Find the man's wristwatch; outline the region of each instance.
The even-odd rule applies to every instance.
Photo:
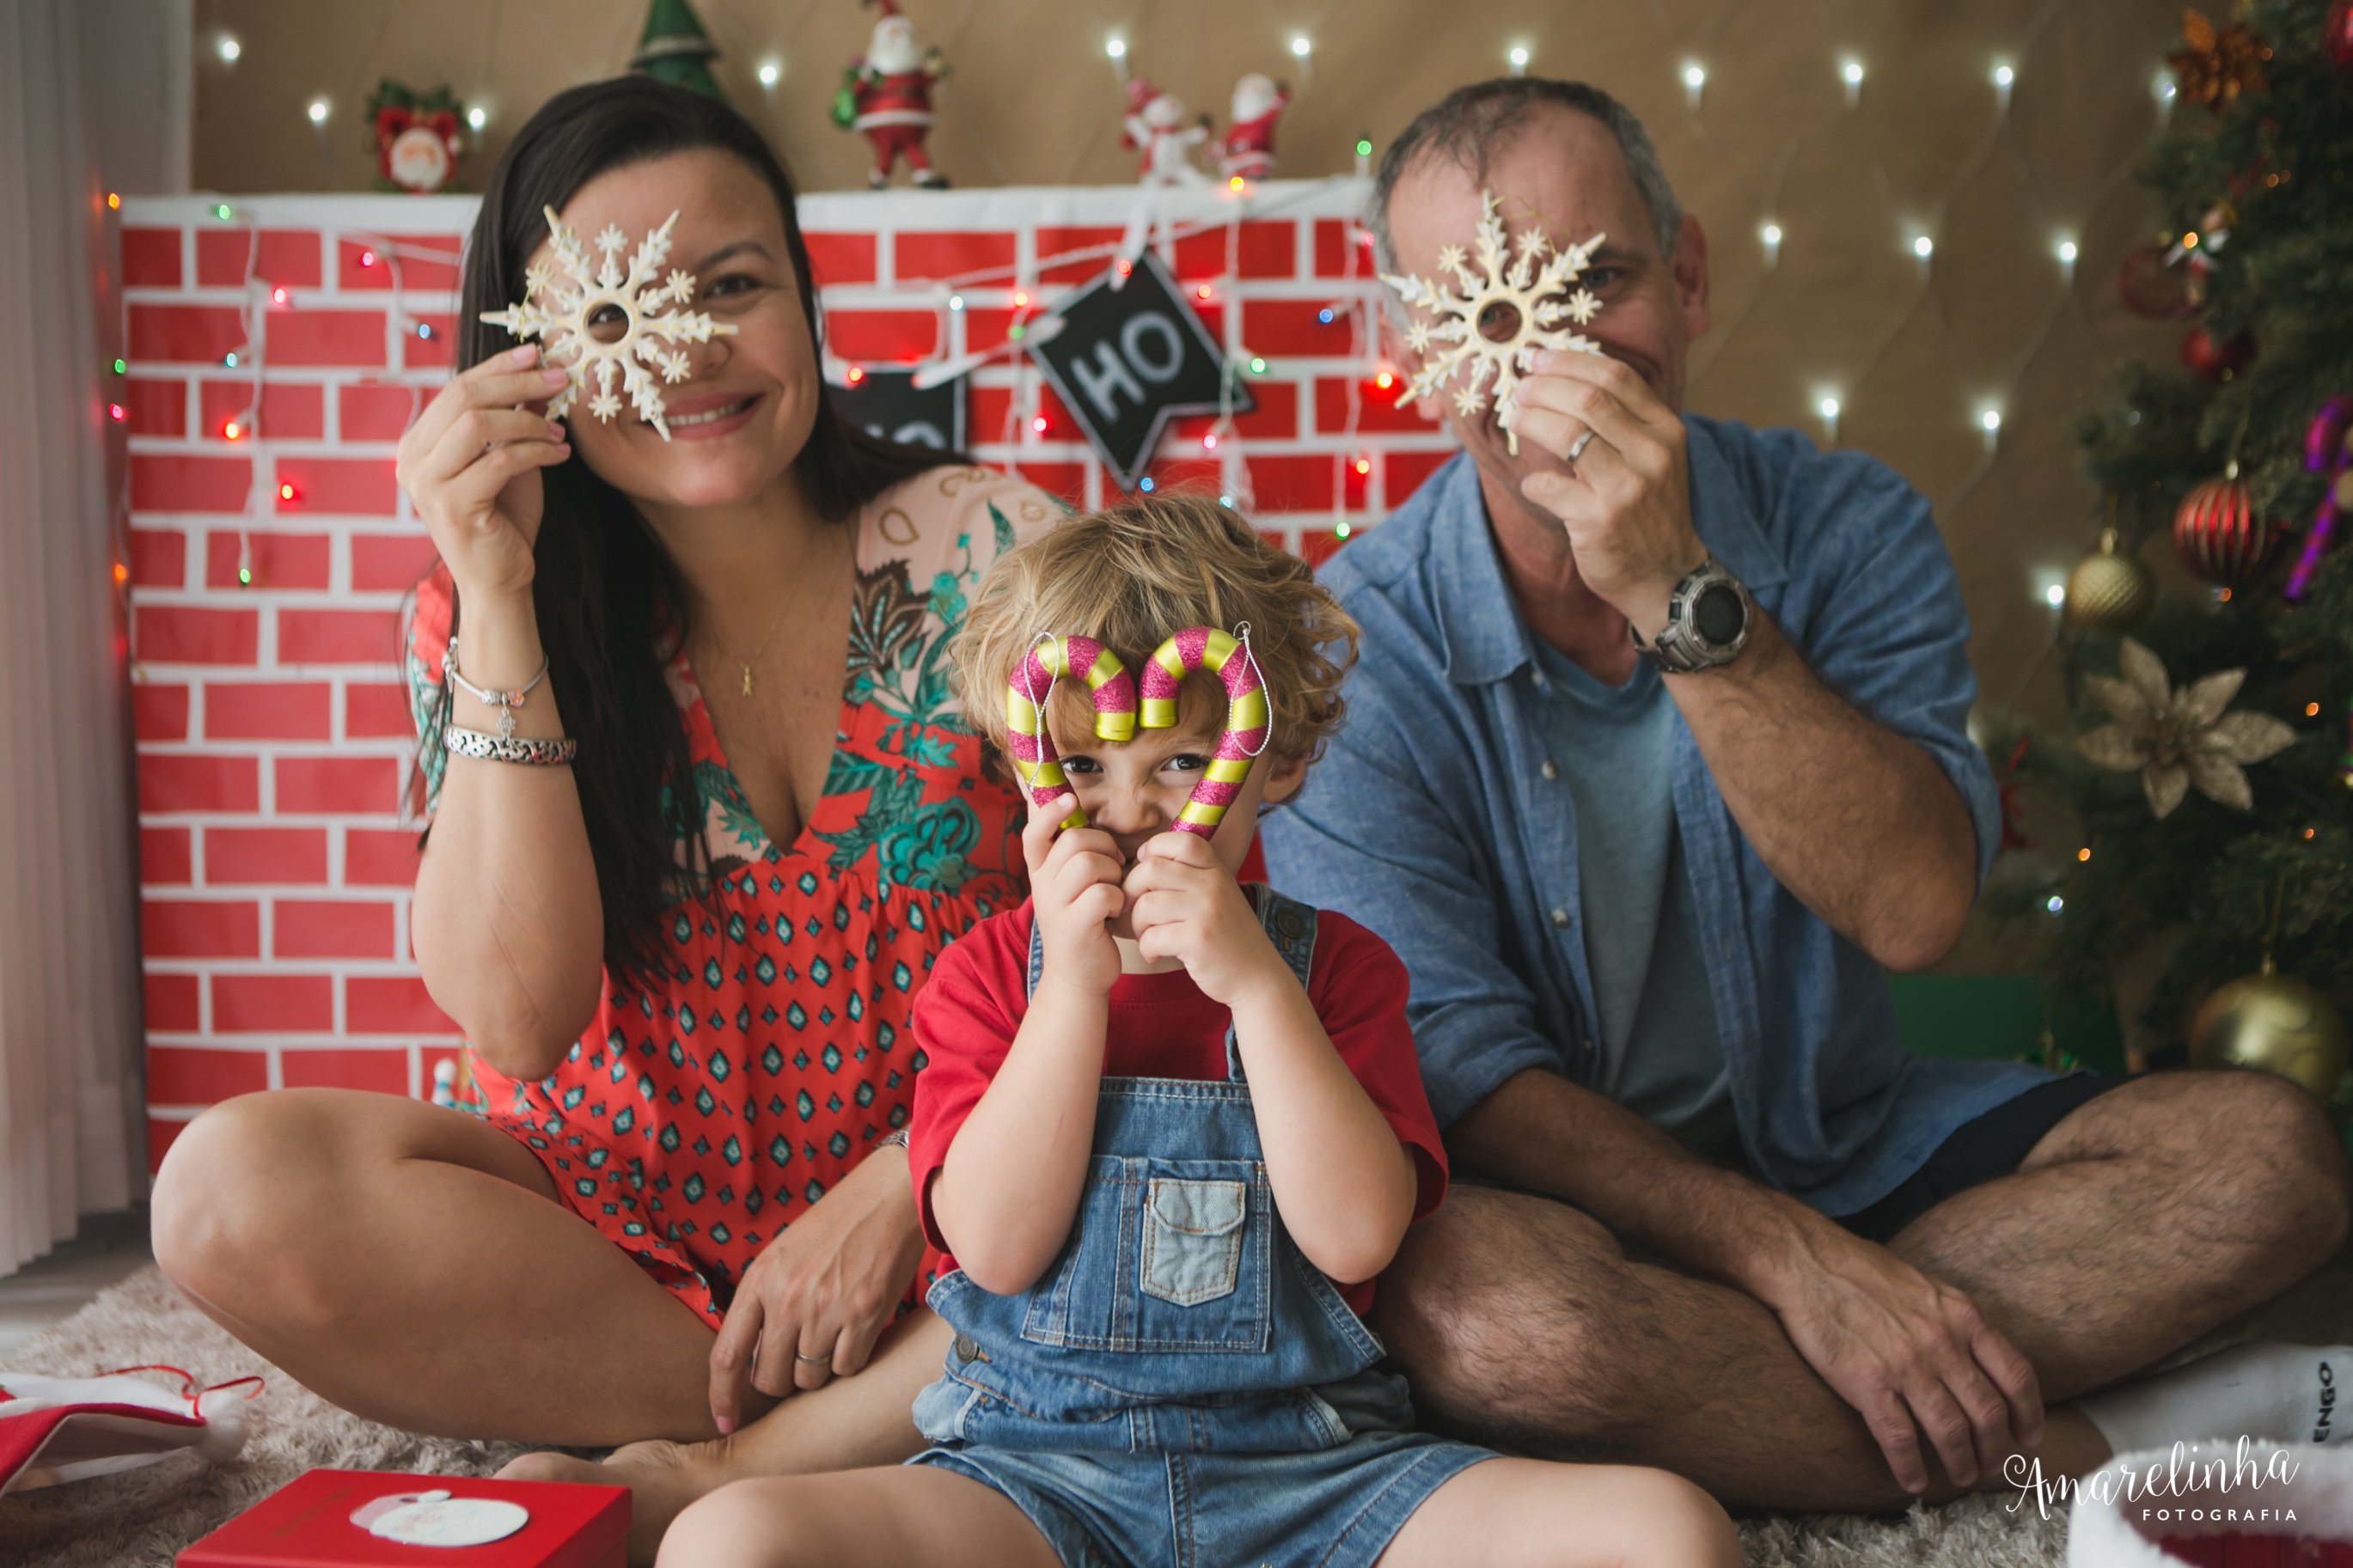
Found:
[[[1736,658],[1747,642],[1753,620],[1753,603],[1746,587],[1711,555],[1680,581],[1671,595],[1667,622],[1652,645],[1646,645],[1630,622],[1629,637],[1642,656],[1665,673],[1685,673],[1724,666]]]

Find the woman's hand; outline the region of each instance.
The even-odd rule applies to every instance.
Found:
[[[710,1404],[715,1426],[725,1435],[767,1407],[755,1394],[776,1399],[862,1370],[917,1269],[923,1247],[904,1150],[894,1143],[877,1149],[832,1191],[765,1247],[745,1271],[710,1355]]]
[[[1119,952],[1108,925],[1125,909],[1128,900],[1121,886],[1122,857],[1109,834],[1089,827],[1059,830],[1059,825],[1078,807],[1075,794],[1066,794],[1043,805],[1031,797],[1022,843],[1031,887],[1033,911],[1040,934],[1045,961],[1041,981],[1097,994],[1107,994],[1120,973]]]
[[[537,365],[541,349],[527,345],[487,360],[447,384],[403,436],[397,448],[396,473],[463,596],[512,596],[527,592],[534,572],[533,547],[544,504],[540,469],[565,461],[572,454],[564,427],[525,405],[543,404],[562,388],[566,372]]]

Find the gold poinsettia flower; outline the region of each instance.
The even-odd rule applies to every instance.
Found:
[[[2224,711],[2246,678],[2244,668],[2219,672],[2176,689],[2158,657],[2137,640],[2126,637],[2120,644],[2120,679],[2087,676],[2085,683],[2116,721],[2076,739],[2077,750],[2097,765],[2121,771],[2139,770],[2153,816],[2162,820],[2179,805],[2191,784],[2211,799],[2242,811],[2253,810],[2252,792],[2242,767],[2267,759],[2294,743],[2297,733],[2281,719],[2259,713]]]

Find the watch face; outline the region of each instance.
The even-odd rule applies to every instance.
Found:
[[[1739,637],[1745,626],[1746,617],[1739,593],[1728,584],[1717,583],[1706,586],[1693,599],[1688,609],[1689,625],[1703,642],[1715,648],[1730,645]]]

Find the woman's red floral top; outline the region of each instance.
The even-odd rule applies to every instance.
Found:
[[[984,469],[939,468],[888,490],[860,512],[856,594],[835,749],[823,796],[792,845],[768,842],[720,749],[693,671],[681,651],[666,670],[689,738],[694,791],[716,885],[713,898],[681,900],[670,915],[670,975],[658,986],[607,976],[596,1017],[554,1075],[535,1082],[508,1079],[469,1053],[483,1115],[534,1150],[571,1206],[714,1326],[753,1258],[908,1117],[913,1079],[925,1065],[908,1031],[909,1005],[942,949],[985,917],[1026,896],[1018,792],[982,774],[980,744],[951,693],[951,647],[973,587],[994,557],[1061,516],[1060,506],[1028,483]],[[412,706],[422,730],[448,711],[442,668],[450,616],[450,580],[438,573],[421,588],[407,664]],[[444,758],[426,756],[428,811]]]

